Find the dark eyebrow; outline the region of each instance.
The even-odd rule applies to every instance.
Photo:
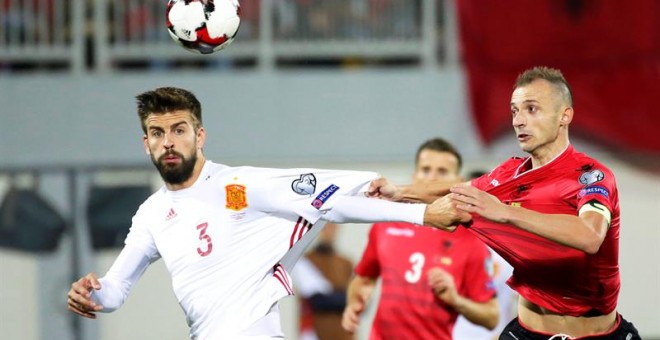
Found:
[[[183,124],[187,124],[188,123],[184,120],[183,120],[181,121],[180,121],[171,125],[172,128],[175,128]]]

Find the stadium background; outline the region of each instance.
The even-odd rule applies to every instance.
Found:
[[[160,261],[145,274],[121,310],[93,321],[78,319],[65,309],[66,294],[73,279],[91,270],[104,273],[118,252],[117,243],[92,248],[93,232],[87,211],[92,189],[129,184],[156,187],[159,181],[143,152],[133,97],[139,92],[159,86],[182,86],[195,92],[203,103],[208,136],[206,157],[226,164],[283,167],[314,167],[376,170],[402,184],[410,177],[415,147],[427,138],[441,135],[457,145],[466,158],[466,170],[489,169],[511,155],[521,155],[510,131],[507,103],[515,73],[536,63],[562,68],[575,89],[576,123],[571,132],[573,143],[611,167],[618,179],[622,214],[620,262],[622,277],[619,311],[636,324],[645,339],[660,339],[660,141],[657,135],[660,119],[653,109],[660,86],[660,1],[648,0],[565,0],[485,2],[477,0],[414,0],[283,0],[243,1],[244,18],[237,40],[226,50],[212,56],[194,56],[173,44],[162,26],[165,5],[163,0],[1,0],[0,5],[0,190],[5,208],[10,188],[29,189],[51,204],[67,225],[54,250],[29,252],[13,243],[17,224],[3,207],[0,217],[0,339],[186,339],[185,319],[171,291],[168,274]],[[341,229],[339,248],[357,261],[365,245],[368,225],[348,225]],[[295,339],[296,324],[294,299],[283,300],[283,324],[289,338]],[[365,321],[359,339],[366,338],[369,323]],[[18,225],[40,224],[30,220]]]

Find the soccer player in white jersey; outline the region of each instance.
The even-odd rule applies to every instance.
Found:
[[[160,88],[137,95],[138,113],[144,133],[144,147],[166,184],[142,204],[133,218],[131,228],[124,247],[107,273],[100,279],[92,272],[73,283],[68,295],[68,309],[87,318],[96,318],[96,312],[110,312],[119,308],[150,263],[162,258],[171,276],[173,289],[188,321],[191,339],[265,339],[282,338],[277,300],[292,293],[291,279],[280,263],[284,255],[321,219],[342,223],[351,222],[401,221],[447,227],[471,219],[468,214],[458,212],[449,199],[441,199],[430,205],[397,203],[367,198],[363,194],[378,174],[367,172],[309,169],[276,169],[245,167],[231,167],[206,160],[202,151],[207,133],[202,125],[201,104],[191,92],[177,88]]]

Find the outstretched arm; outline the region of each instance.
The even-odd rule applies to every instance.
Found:
[[[578,216],[563,214],[546,214],[523,208],[506,205],[494,196],[473,187],[459,185],[452,188],[450,197],[460,203],[456,208],[471,213],[476,213],[489,220],[499,223],[507,223],[563,245],[591,254],[596,253],[604,240],[608,229],[610,212],[603,206],[592,209],[583,209]]]
[[[371,182],[369,189],[367,193],[369,197],[381,198],[397,202],[419,202],[430,203],[448,194],[452,186],[458,183],[454,181],[418,181],[409,185],[395,185],[391,183],[385,178],[380,178]],[[463,184],[469,185],[470,181]]]
[[[396,221],[405,222],[421,225],[425,225],[434,227],[448,231],[453,231],[458,223],[466,222],[471,220],[471,216],[467,213],[457,210],[454,202],[444,197],[435,201],[431,204],[419,204],[401,203],[356,196],[344,196],[338,198],[333,207],[324,214],[323,219],[338,223],[362,223]]]

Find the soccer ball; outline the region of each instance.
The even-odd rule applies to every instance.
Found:
[[[237,0],[169,0],[166,14],[168,31],[173,40],[188,51],[204,54],[208,54],[222,50],[232,42],[238,30],[240,22],[240,6]]]

